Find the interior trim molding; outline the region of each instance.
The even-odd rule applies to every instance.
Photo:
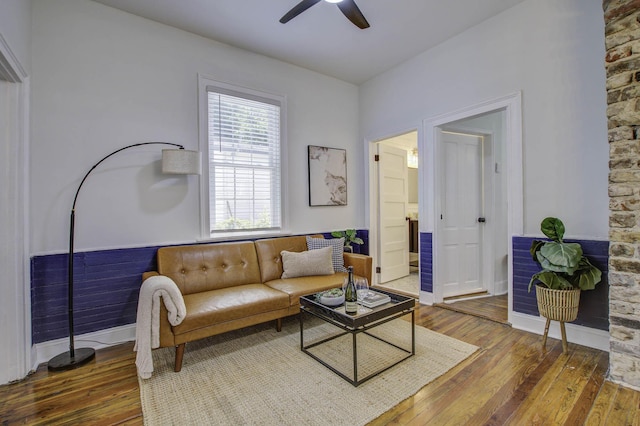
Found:
[[[601,330],[577,325],[566,322],[566,329],[567,341],[573,343],[609,352],[610,348],[610,335],[608,331]],[[543,316],[537,317],[516,312],[512,312],[510,322],[513,328],[529,332],[543,336],[546,320]],[[561,339],[560,327],[558,321],[551,321],[551,325],[547,336],[557,339]]]
[[[0,194],[0,203],[3,207],[0,211],[0,233],[4,236],[6,248],[11,248],[0,257],[0,268],[3,272],[3,277],[6,282],[0,302],[0,308],[7,325],[5,331],[5,343],[0,349],[0,359],[4,360],[0,368],[0,385],[24,378],[28,374],[31,363],[31,333],[29,242],[28,214],[29,210],[29,176],[28,172],[29,152],[29,79],[25,77],[24,81],[14,83],[0,79],[0,121],[0,139],[5,155],[0,158],[0,168],[5,190]]]
[[[421,290],[419,294],[419,300],[420,304],[423,304],[431,306],[434,302],[433,293],[428,292],[424,291]]]
[[[420,232],[432,232],[432,247],[438,247],[438,237],[435,224],[440,194],[436,184],[440,168],[436,161],[438,157],[437,137],[438,129],[452,122],[500,110],[505,110],[505,131],[507,164],[502,167],[508,172],[507,202],[508,208],[507,214],[508,258],[513,259],[512,235],[522,235],[524,227],[524,209],[522,145],[522,92],[513,93],[432,117],[423,121],[424,148],[420,153],[419,164],[424,164],[427,171],[425,176],[426,188],[419,202],[419,211],[424,215],[426,220],[420,222]],[[443,288],[439,285],[438,256],[438,249],[433,249],[433,291],[434,303],[443,302]],[[508,262],[508,321],[512,323],[511,318],[513,311],[513,269],[512,262]]]
[[[0,32],[0,79],[3,80],[14,83],[19,83],[24,81],[27,77],[27,73],[5,39]]]

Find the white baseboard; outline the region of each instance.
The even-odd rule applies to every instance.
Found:
[[[135,324],[128,324],[130,325],[121,326],[76,336],[75,335],[74,344],[76,348],[89,347],[99,349],[135,340]],[[33,346],[32,355],[32,360],[35,360],[32,370],[36,370],[39,365],[48,361],[55,356],[69,350],[69,337],[40,343]]]
[[[567,337],[567,341],[573,343],[609,352],[610,348],[609,344],[610,336],[608,331],[590,328],[569,323],[565,323]],[[544,317],[538,316],[538,317],[520,313],[511,312],[511,321],[512,327],[518,329],[530,332],[536,334],[543,335],[546,321]],[[561,333],[558,321],[551,321],[551,324],[548,336],[557,339],[561,339]]]
[[[508,292],[508,281],[506,280],[496,281],[494,288],[494,292],[493,295],[500,295],[507,294]]]
[[[429,305],[433,305],[434,301],[433,293],[428,292],[420,290],[419,297],[419,302],[422,304]]]
[[[99,349],[135,340],[135,324],[122,326],[76,336],[74,343],[77,348],[88,347]],[[569,342],[609,352],[609,332],[566,323],[567,338]],[[68,350],[69,340],[66,338],[35,344],[32,349],[33,370],[37,369],[38,365],[48,361],[53,357]],[[545,318],[520,313],[511,312],[511,327],[540,335],[544,334]],[[561,339],[561,335],[558,321],[552,321],[549,333],[549,337]],[[420,304],[433,305],[433,293],[420,291]]]
[[[568,342],[574,343],[608,352],[610,349],[610,336],[608,331],[600,330],[568,323],[565,324]],[[529,332],[540,335],[544,335],[544,330],[546,319],[540,316],[534,316],[511,311],[509,316],[511,325],[513,328]],[[421,304],[430,305],[434,305],[434,296],[432,292],[420,291],[420,295],[419,300]],[[559,324],[560,323],[552,320],[548,336],[557,339],[561,339],[561,334]]]

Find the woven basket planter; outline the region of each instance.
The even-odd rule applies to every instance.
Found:
[[[556,290],[536,285],[536,295],[539,312],[544,317],[555,321],[568,322],[574,321],[577,318],[581,289],[563,290]]]

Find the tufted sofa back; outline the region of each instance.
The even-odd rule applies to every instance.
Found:
[[[160,248],[157,253],[158,273],[170,277],[177,285],[184,295],[245,284],[253,284],[262,282],[254,242],[242,242],[224,243],[169,247]]]

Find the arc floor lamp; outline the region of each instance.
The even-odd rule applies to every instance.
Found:
[[[48,369],[53,371],[66,370],[78,367],[92,360],[95,356],[95,350],[91,348],[82,348],[76,349],[74,343],[74,313],[73,306],[74,284],[74,256],[75,210],[76,204],[80,190],[88,177],[95,168],[107,159],[120,152],[128,149],[145,145],[171,145],[179,149],[162,149],[162,172],[166,174],[200,174],[200,153],[196,151],[185,150],[183,145],[167,142],[144,142],[126,146],[107,155],[90,168],[81,181],[76,191],[74,198],[70,216],[68,271],[68,320],[69,342],[69,351],[60,354],[50,359],[48,363]]]

